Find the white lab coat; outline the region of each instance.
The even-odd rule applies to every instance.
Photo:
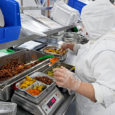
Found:
[[[95,93],[95,97],[97,101],[96,103],[92,102],[92,101],[85,97],[80,95],[81,94],[76,94],[76,107],[77,115],[114,115],[115,113],[112,113],[111,110],[113,109],[114,111],[115,107],[115,32],[112,31],[99,39],[95,41],[90,41],[86,44],[82,46],[81,44],[81,48],[78,51],[78,53],[76,57],[76,60],[74,60],[76,64],[76,74],[82,81],[91,83],[93,85]],[[75,53],[77,50],[75,47],[74,49]],[[112,108],[110,110],[109,107]],[[113,108],[114,107],[114,110]]]
[[[74,53],[77,53],[77,56],[73,55],[69,52],[69,59],[67,58],[66,62],[72,64],[74,63],[76,68],[76,76],[80,78],[81,80],[82,81],[87,82],[92,84],[94,89],[95,95],[95,97],[97,101],[96,103],[93,102],[89,99],[79,94],[76,94],[76,107],[77,115],[115,115],[114,110],[115,112],[115,30],[112,30],[111,32],[107,33],[109,29],[110,30],[114,27],[115,27],[115,6],[110,3],[110,0],[97,0],[95,1],[83,8],[81,16],[82,21],[85,28],[86,32],[88,32],[89,40],[90,40],[87,44],[83,45],[81,45],[79,51],[78,48],[78,43],[74,48]],[[72,56],[72,62],[67,62],[71,60],[69,60]]]

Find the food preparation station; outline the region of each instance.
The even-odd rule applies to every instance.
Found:
[[[73,24],[69,26],[61,26],[58,28],[52,29],[48,29],[48,31],[44,32],[44,36],[39,35],[35,35],[35,33],[30,34],[32,35],[23,36],[23,28],[22,30],[19,39],[15,41],[12,41],[8,43],[0,44],[0,49],[1,49],[7,48],[12,49],[16,52],[15,53],[0,57],[0,100],[2,101],[9,102],[13,102],[17,104],[17,115],[23,114],[26,115],[32,115],[30,114],[39,115],[60,115],[65,114],[71,104],[75,98],[75,94],[73,93],[68,92],[68,90],[57,86],[55,82],[55,79],[53,75],[53,69],[58,67],[63,66],[72,71],[74,71],[75,68],[71,65],[64,63],[65,58],[66,60],[66,55],[67,51],[63,52],[62,53],[58,46],[58,42],[62,40],[60,39],[51,37],[53,33],[55,37],[58,32],[73,28]],[[20,48],[19,46],[29,41],[32,41],[42,44],[32,49],[24,48],[25,47]],[[50,53],[46,52],[50,50]],[[15,113],[16,111],[16,105],[15,107]],[[53,57],[53,59],[51,55],[55,56]]]
[[[18,65],[24,65],[24,66],[20,72],[10,78],[5,78],[7,79],[3,81],[5,82],[1,82],[0,99],[4,101],[8,101],[10,100],[13,102],[17,103],[19,110],[20,110],[17,114],[22,112],[22,110],[27,114],[26,111],[27,111],[32,114],[36,115],[40,114],[39,115],[64,114],[67,110],[70,105],[76,96],[73,94],[70,95],[66,89],[60,88],[56,85],[55,80],[53,76],[52,69],[58,67],[63,66],[67,68],[72,71],[74,71],[74,67],[70,65],[63,63],[65,58],[66,58],[66,55],[58,56],[56,56],[62,60],[58,60],[55,64],[51,65],[49,65],[50,63],[50,58],[39,61],[39,63],[33,64],[31,63],[35,63],[38,58],[49,55],[42,50],[38,51],[32,50],[22,49],[18,51],[17,51],[13,54],[5,56],[0,58],[2,63],[1,64],[1,68],[3,68],[5,64],[7,66],[13,62],[11,61],[16,61],[15,64],[18,63]],[[20,90],[20,88],[15,84],[17,84],[24,80],[27,74],[30,78],[32,75],[33,74],[37,73],[41,72],[42,72],[43,76],[48,76],[51,80],[52,78],[53,82],[52,84],[47,86],[47,88],[42,91],[38,96],[33,96],[28,93],[25,91]],[[24,109],[21,110],[20,109],[20,107]],[[16,67],[20,67],[21,70],[21,68],[20,66],[16,66]],[[38,75],[35,76],[39,76],[39,73]],[[28,66],[31,65],[30,67]]]

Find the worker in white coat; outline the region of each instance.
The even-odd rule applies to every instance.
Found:
[[[96,0],[83,8],[82,12],[81,17],[84,27],[84,32],[88,33],[89,42],[88,43],[84,45],[76,44],[65,44],[61,47],[64,49],[70,48],[73,52],[75,52],[77,56],[76,59],[76,70],[75,74],[66,69],[66,68],[62,67],[54,70],[54,75],[58,86],[66,88],[75,92],[76,92],[76,107],[77,115],[114,115],[115,113],[110,110],[115,110],[115,30],[113,29],[115,26],[115,6],[108,0]]]

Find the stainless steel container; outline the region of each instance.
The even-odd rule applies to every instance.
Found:
[[[58,47],[54,46],[48,46],[44,48],[40,51],[44,54],[45,54],[51,54],[55,56],[60,58],[60,61],[64,61],[65,60],[67,55],[67,50],[65,54],[59,54],[48,52],[46,53],[45,50],[45,49],[52,48],[57,48],[58,50]]]
[[[35,71],[35,72],[28,74],[31,78],[34,78],[38,76],[40,77],[41,76],[46,76],[53,81],[52,82],[50,85],[44,83],[40,81],[35,80],[37,81],[35,82],[31,85],[27,87],[27,88],[23,90],[19,88],[15,91],[17,93],[23,95],[24,98],[34,103],[39,103],[43,98],[44,97],[50,92],[51,92],[56,85],[56,82],[55,84],[54,79],[46,74],[43,74],[45,73]],[[34,96],[30,94],[29,94],[25,91],[29,88],[30,88],[35,84],[37,83],[39,83],[43,84],[47,86],[46,89],[45,89],[38,95]],[[21,81],[20,81],[16,84],[17,86],[23,81],[25,81],[23,80]]]
[[[9,102],[0,102],[0,115],[16,115],[17,109],[17,104]]]
[[[48,63],[49,63],[49,60],[47,59],[43,61],[42,62],[37,64],[34,66],[18,74],[7,80],[3,81],[0,82],[0,100],[5,100],[3,101],[9,100],[13,92],[12,88],[11,86],[18,81],[24,78],[24,76],[33,71],[37,69],[42,68],[42,66],[43,66]],[[40,52],[29,50],[31,51],[27,50],[22,50],[24,51],[20,51],[10,55],[5,56],[0,58],[0,67],[3,65],[8,64],[11,60],[12,59],[18,59],[20,63],[21,62],[23,63],[26,64],[32,61],[36,60],[40,57],[44,56],[44,54],[38,53]]]
[[[64,63],[58,62],[56,63],[52,66],[48,68],[43,71],[44,73],[48,74],[48,71],[51,71],[58,66],[62,66],[68,69],[69,69],[69,70],[74,72],[75,71],[75,67],[71,65]]]

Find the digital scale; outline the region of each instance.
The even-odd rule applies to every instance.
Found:
[[[64,97],[57,87],[53,88],[53,89],[46,92],[44,96],[43,94],[40,98],[36,99],[37,98],[32,99],[31,97],[27,97],[27,95],[24,95],[24,94],[17,91],[16,90],[12,98],[12,102],[14,102],[18,104],[18,105],[22,107],[26,110],[35,115],[50,115],[54,114],[57,108],[61,105],[64,100]]]

